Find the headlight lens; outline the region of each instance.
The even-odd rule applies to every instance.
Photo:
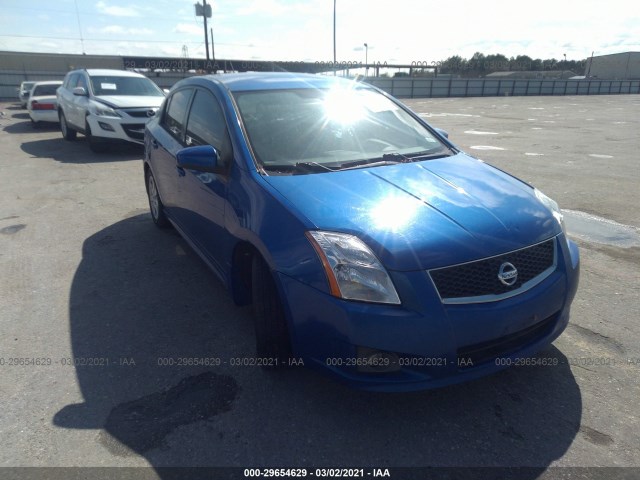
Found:
[[[94,103],[91,108],[92,113],[98,116],[111,117],[121,117],[114,109],[103,104]]]
[[[400,300],[393,284],[387,272],[375,255],[360,239],[354,236],[342,233],[319,231],[309,231],[307,235],[322,261],[333,295],[346,299],[389,304],[401,304]]]
[[[566,237],[566,228],[563,215],[558,205],[558,203],[537,189],[535,187],[534,190],[535,194],[539,201],[548,208],[559,223]]]

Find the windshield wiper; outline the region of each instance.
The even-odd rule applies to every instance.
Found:
[[[407,155],[396,152],[391,153],[383,154],[382,158],[385,159],[388,157],[395,159],[399,159],[404,163],[409,163],[420,160],[431,159],[436,159],[451,156],[451,153],[441,151],[430,153],[427,150],[422,152],[412,153]]]
[[[420,160],[441,158],[451,156],[451,153],[444,153],[440,151],[436,153],[428,153],[425,151],[407,155],[396,152],[386,153],[381,156],[367,159],[362,159],[341,163],[330,163],[331,167],[326,164],[315,162],[298,162],[294,164],[264,165],[262,169],[269,171],[293,174],[335,172],[345,170],[392,165],[403,163],[409,163]]]
[[[398,152],[385,153],[380,157],[376,157],[364,160],[359,160],[343,163],[339,168],[340,170],[390,165],[402,163],[409,163],[420,160],[442,158],[451,156],[451,153],[447,153],[440,151],[436,153],[429,153],[426,151],[406,155]]]

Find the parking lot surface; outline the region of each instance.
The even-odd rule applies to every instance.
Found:
[[[582,249],[581,281],[568,330],[539,356],[540,364],[516,366],[491,377],[449,388],[410,394],[379,394],[354,391],[302,367],[273,373],[242,363],[253,356],[254,340],[250,307],[236,308],[219,282],[174,230],[158,231],[149,217],[142,172],[142,147],[123,145],[102,156],[91,153],[82,135],[74,142],[63,141],[56,125],[33,130],[25,110],[12,103],[0,103],[0,280],[0,389],[3,407],[0,411],[0,466],[140,466],[333,467],[492,466],[533,467],[527,477],[536,478],[549,467],[640,467],[640,325],[637,318],[640,310],[640,96],[415,99],[403,101],[432,124],[448,131],[450,139],[462,149],[537,186],[566,209],[569,232]]]

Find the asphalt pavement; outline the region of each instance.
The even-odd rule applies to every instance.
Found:
[[[640,97],[636,95],[607,96],[416,99],[403,101],[435,126],[448,130],[450,139],[464,150],[537,186],[566,209],[569,232],[581,247],[581,281],[568,330],[537,358],[548,359],[547,365],[518,366],[471,383],[430,391],[406,394],[380,394],[355,391],[302,367],[274,373],[240,363],[253,355],[254,341],[251,308],[235,306],[219,282],[174,230],[158,231],[151,222],[144,188],[141,146],[122,146],[104,155],[93,154],[81,135],[76,142],[63,141],[56,125],[33,130],[25,111],[10,103],[0,103],[0,108],[0,234],[0,439],[0,467],[146,467],[148,478],[170,478],[161,467],[207,466],[212,467],[527,467],[522,478],[537,478],[561,467],[639,467],[620,470],[580,470],[585,474],[640,475],[640,324],[640,236]],[[1,476],[26,475],[27,471],[4,468]]]

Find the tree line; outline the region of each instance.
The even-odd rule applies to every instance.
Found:
[[[500,71],[538,71],[561,70],[569,70],[579,75],[583,74],[587,60],[558,60],[554,58],[548,59],[534,59],[526,55],[513,56],[509,58],[501,54],[495,54],[485,55],[477,51],[469,60],[458,55],[452,56],[441,62],[438,62],[438,73],[459,75],[463,77],[477,77]]]

